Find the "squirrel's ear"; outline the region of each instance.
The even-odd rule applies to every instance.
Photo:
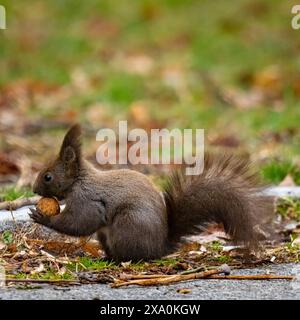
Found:
[[[63,162],[68,163],[75,162],[73,161],[79,162],[81,158],[81,128],[79,124],[75,124],[75,125],[71,127],[65,136],[60,150],[59,157]]]

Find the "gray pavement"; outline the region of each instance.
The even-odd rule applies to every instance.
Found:
[[[178,299],[237,300],[244,299],[248,300],[259,299],[278,299],[282,300],[289,299],[296,300],[300,299],[300,264],[282,264],[259,268],[244,270],[234,271],[234,274],[256,274],[269,272],[282,275],[299,274],[299,278],[294,281],[282,280],[266,280],[262,281],[246,280],[239,281],[235,280],[200,280],[159,287],[145,287],[133,286],[124,288],[114,289],[110,288],[109,285],[99,284],[76,286],[66,288],[44,285],[37,289],[23,290],[14,288],[0,289],[0,299],[19,300],[34,300],[36,299],[49,300],[74,299],[79,300],[84,299],[88,300],[97,299],[101,300],[112,299],[128,299],[141,300],[150,299],[161,300]],[[192,291],[186,294],[178,293],[177,290],[182,288],[189,289]]]

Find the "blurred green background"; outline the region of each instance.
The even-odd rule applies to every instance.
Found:
[[[93,131],[102,127],[115,127],[118,120],[128,119],[130,127],[155,128],[204,128],[206,133],[206,145],[212,148],[228,149],[248,155],[259,162],[262,175],[270,183],[280,183],[288,174],[296,184],[300,184],[299,155],[300,129],[300,30],[293,30],[291,26],[291,8],[298,1],[266,0],[160,0],[121,1],[111,0],[43,0],[19,1],[1,0],[7,11],[7,29],[0,32],[0,151],[6,156],[25,154],[33,162],[32,167],[38,169],[38,164],[53,153],[53,143],[58,144],[68,124],[79,120],[92,134],[86,136],[86,152],[88,157],[95,158],[96,144]]]

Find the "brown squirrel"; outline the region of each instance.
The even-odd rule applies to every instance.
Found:
[[[236,243],[242,243],[249,247],[257,245],[258,234],[255,228],[268,205],[264,198],[256,194],[259,190],[256,175],[251,173],[248,161],[232,155],[213,156],[209,154],[205,154],[204,172],[197,176],[187,176],[177,171],[170,176],[162,196],[146,176],[141,173],[128,169],[104,171],[98,170],[82,157],[80,140],[81,130],[80,125],[74,125],[67,133],[63,141],[58,157],[40,172],[34,184],[33,191],[45,197],[55,197],[59,200],[65,200],[66,205],[64,210],[56,216],[45,216],[37,209],[31,209],[30,217],[36,222],[62,233],[74,236],[87,236],[96,233],[108,257],[117,261],[144,260],[159,258],[172,252],[180,242],[182,237],[198,233],[208,224],[214,222],[223,224],[225,230]]]

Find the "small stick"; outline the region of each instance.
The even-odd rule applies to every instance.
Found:
[[[138,275],[130,274],[121,274],[119,278],[121,280],[129,280],[144,279],[148,279],[165,278],[170,277],[170,275],[154,274],[146,275],[148,274],[142,275],[144,274],[136,274]]]
[[[145,279],[149,279],[162,278],[166,278],[174,275],[156,274],[121,274],[119,277],[120,280],[126,280]],[[194,269],[184,271],[179,274],[182,275],[183,275],[196,273],[204,268],[202,266]],[[229,272],[228,269],[227,272]]]
[[[40,199],[42,197],[38,196],[32,196],[34,197],[27,198],[23,198],[17,199],[13,201],[7,201],[0,203],[0,210],[7,210],[12,211],[25,206],[32,205],[36,205]]]
[[[228,280],[277,280],[275,279],[282,280],[292,280],[296,277],[292,276],[286,275],[277,275],[264,274],[260,275],[223,275],[225,276],[219,275],[212,275],[209,277],[207,277],[207,279],[211,279]]]
[[[5,282],[22,283],[41,283],[56,284],[80,284],[80,282],[72,280],[66,280],[68,279],[63,280],[59,280],[43,279],[27,279],[29,278],[23,279],[18,279],[6,278]]]
[[[156,274],[121,274],[119,278],[121,280],[141,279],[146,279],[165,278],[170,277],[175,275]],[[189,274],[196,273],[202,269],[203,269],[203,266],[193,269],[184,271],[179,274],[180,275],[185,275]],[[216,270],[222,270],[222,273],[229,275],[231,271],[230,268],[227,264],[222,264],[219,269]]]
[[[10,210],[10,213],[15,227],[18,231],[19,233],[19,227],[18,229],[17,224],[12,210]]]
[[[123,286],[133,285],[134,284],[143,286],[160,285],[178,282],[205,278],[210,276],[212,275],[221,274],[223,273],[228,274],[228,266],[221,266],[221,268],[219,269],[210,270],[202,272],[190,274],[182,275],[181,274],[177,275],[162,276],[158,278],[152,277],[154,278],[148,278],[138,279],[126,282],[118,282],[111,285],[111,287],[116,288]]]
[[[203,266],[201,266],[199,267],[194,269],[188,270],[186,270],[180,273],[182,275],[188,274],[195,273],[203,269]]]

